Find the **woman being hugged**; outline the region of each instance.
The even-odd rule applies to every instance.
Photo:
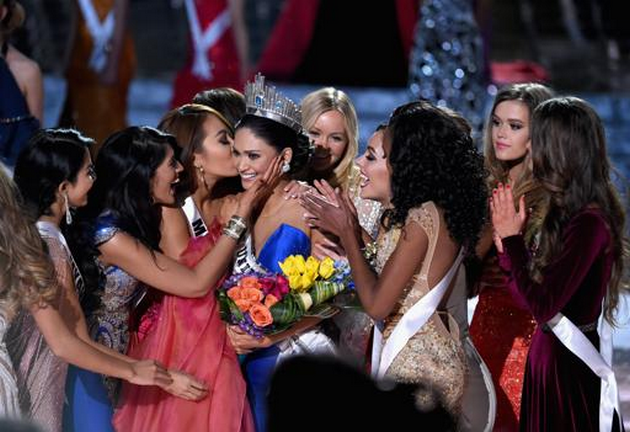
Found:
[[[496,430],[516,431],[518,424],[523,378],[527,354],[536,323],[528,308],[519,298],[512,295],[507,287],[507,278],[499,268],[496,249],[492,243],[492,228],[488,223],[477,248],[477,256],[482,260],[479,279],[468,283],[473,286],[473,294],[479,294],[479,301],[474,314],[470,330],[473,341],[491,373],[497,398]],[[552,90],[536,82],[511,85],[501,89],[496,96],[485,132],[485,162],[489,175],[487,182],[489,189],[495,188],[499,183],[510,184],[516,200],[525,195],[526,206],[531,212],[524,231],[526,242],[531,245],[540,227],[542,190],[533,177],[532,171],[531,128],[533,111],[542,102],[553,96]]]
[[[364,309],[376,321],[372,363],[373,374],[379,378],[386,377],[402,382],[425,384],[430,391],[418,391],[416,398],[419,408],[442,402],[455,419],[460,415],[467,370],[467,362],[456,322],[441,308],[451,295],[465,295],[452,292],[455,274],[460,270],[463,256],[473,252],[486,217],[486,199],[482,158],[475,149],[471,137],[450,114],[426,102],[415,102],[396,108],[381,139],[372,139],[365,154],[358,162],[365,179],[362,184],[362,197],[378,200],[385,208],[377,244],[366,248],[369,258],[364,257],[359,224],[349,198],[336,191],[337,207],[313,195],[306,195],[302,201],[309,211],[308,219],[312,225],[338,236],[350,262],[354,282]]]
[[[255,81],[246,86],[247,113],[236,127],[233,155],[246,194],[275,158],[279,157],[282,162],[283,176],[268,198],[260,203],[255,211],[257,216],[242,246],[237,253],[233,270],[235,274],[270,271],[274,273],[282,273],[279,263],[291,255],[309,256],[316,232],[311,230],[303,219],[304,211],[298,201],[285,199],[285,189],[293,176],[305,168],[313,151],[308,138],[302,131],[300,109],[294,102],[280,94],[272,87],[265,84],[264,77],[257,75]],[[247,355],[242,365],[248,386],[248,395],[254,414],[258,432],[266,431],[266,399],[269,381],[277,362],[287,356],[297,353],[335,351],[332,341],[317,328],[305,331],[318,323],[319,319],[309,317],[303,319],[285,332],[258,339],[245,333],[236,326],[229,327],[228,333],[238,353]]]
[[[160,252],[161,205],[175,205],[175,187],[181,167],[175,156],[176,143],[173,137],[149,127],[130,127],[111,136],[102,147],[95,167],[98,178],[89,196],[89,204],[80,214],[81,225],[78,236],[72,242],[75,257],[80,257],[80,266],[88,287],[84,304],[91,336],[94,340],[122,353],[127,352],[129,337],[128,324],[131,304],[144,292],[144,286],[150,286],[170,294],[194,298],[203,297],[217,284],[230,261],[238,239],[233,232],[220,236],[212,250],[191,269]],[[118,382],[106,380],[82,370],[71,370],[67,387],[70,404],[68,417],[77,429],[88,427],[93,416],[98,415],[111,418],[112,403],[117,401]],[[268,176],[261,176],[250,193],[241,200],[234,216],[240,224],[244,224],[258,195],[267,193],[265,186]],[[190,400],[199,400],[206,396],[207,388],[203,382],[190,378],[180,394]]]
[[[626,253],[624,235],[625,215],[616,191],[610,179],[610,163],[607,156],[603,125],[593,108],[579,98],[563,97],[545,101],[534,112],[532,126],[533,173],[543,190],[543,210],[538,240],[532,249],[528,248],[522,233],[527,214],[524,196],[520,198],[517,211],[514,205],[512,187],[500,184],[493,192],[491,207],[496,246],[501,254],[501,265],[509,274],[509,286],[514,295],[521,297],[539,325],[533,335],[526,366],[521,407],[520,431],[597,431],[622,430],[614,377],[610,368],[611,339],[609,323],[614,323],[614,315],[623,287],[621,281]],[[598,318],[603,314],[604,319],[598,333]]]
[[[246,395],[246,387],[235,352],[227,337],[225,323],[221,320],[215,293],[213,289],[203,297],[194,299],[163,293],[158,305],[150,308],[148,315],[152,323],[149,329],[144,318],[142,326],[146,335],[140,343],[130,349],[131,355],[156,357],[171,368],[182,370],[204,381],[212,391],[203,401],[191,401],[169,397],[158,389],[145,391],[135,387],[123,385],[123,403],[116,413],[114,422],[118,431],[156,430],[221,431],[232,432],[253,430],[253,421]],[[237,171],[232,160],[233,126],[219,110],[198,104],[188,104],[168,112],[160,123],[159,128],[174,135],[181,150],[180,158],[184,168],[179,185],[187,196],[183,206],[161,206],[162,216],[160,247],[167,256],[188,264],[192,255],[202,257],[211,249],[230,218],[221,217],[223,204],[229,201],[230,207],[237,203],[235,197],[226,195],[240,190],[234,187]],[[244,104],[243,96],[236,92],[222,94],[222,112]]]

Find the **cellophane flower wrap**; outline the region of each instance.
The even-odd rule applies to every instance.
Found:
[[[334,261],[329,258],[319,260],[311,256],[306,259],[300,255],[293,255],[278,263],[283,273],[252,273],[230,276],[217,291],[223,321],[237,325],[246,332],[257,337],[273,334],[285,330],[305,316],[317,316],[326,317],[330,315],[334,307],[327,302],[344,290],[353,288],[349,265],[344,261]]]

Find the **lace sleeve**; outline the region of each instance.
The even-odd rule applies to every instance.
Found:
[[[437,221],[439,217],[436,206],[433,202],[427,202],[418,207],[410,209],[406,221],[407,224],[416,223],[426,232],[428,237],[431,239],[436,232],[437,226]]]

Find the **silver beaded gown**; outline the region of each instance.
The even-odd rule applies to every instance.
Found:
[[[7,314],[2,305],[0,305],[0,418],[20,418],[20,412],[18,396],[17,380],[13,368],[11,360],[8,353],[4,342],[4,338],[7,328]]]
[[[62,420],[65,386],[68,364],[60,358],[56,357],[46,342],[31,313],[25,309],[21,309],[13,321],[5,338],[8,350],[14,366],[19,388],[19,402],[23,416],[31,420],[47,432],[60,432],[62,428]],[[51,223],[39,221],[37,225],[39,232],[47,247],[55,268],[56,278],[62,288],[70,279],[76,290],[82,290],[83,282],[65,240],[58,227]],[[58,304],[62,317],[65,312],[63,304]]]

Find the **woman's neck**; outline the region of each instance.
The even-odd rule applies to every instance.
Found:
[[[524,159],[521,159],[520,161],[509,167],[508,174],[509,183],[513,185],[516,183],[516,182],[521,176],[524,171],[525,167],[525,163],[526,163]]]
[[[54,211],[52,215],[43,215],[39,217],[38,221],[47,222],[52,224],[59,228],[60,226],[63,215],[61,214],[55,214]]]
[[[262,202],[258,207],[257,212],[259,215],[264,217],[266,215],[275,213],[275,209],[283,204],[285,200],[284,188],[289,184],[289,180],[282,179],[278,183],[272,192],[267,199]]]

